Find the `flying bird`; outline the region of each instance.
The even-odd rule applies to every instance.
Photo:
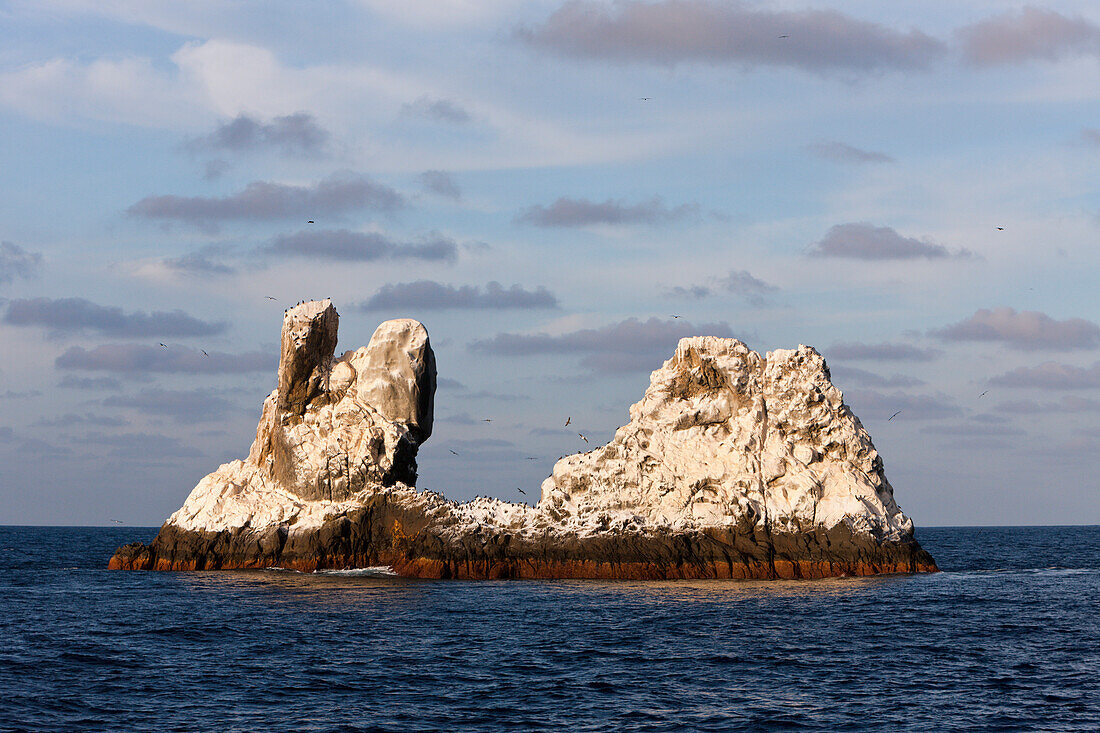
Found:
[[[167,349],[168,348],[166,344],[163,343],[159,343],[160,346]]]
[[[566,427],[570,425],[571,421],[571,416],[568,416],[565,425]]]
[[[457,456],[459,455],[458,453],[451,449],[448,449],[450,453]]]
[[[307,223],[309,224],[313,224],[316,223],[312,220],[308,220]]]
[[[264,296],[267,298],[265,299],[273,300],[273,301],[278,299],[272,296]]]
[[[670,317],[674,319],[677,319],[681,317],[680,315],[676,315],[670,314]]]
[[[125,523],[121,520],[114,519],[110,519],[111,522],[118,524],[123,524]]]
[[[485,418],[487,419],[482,419],[482,421],[487,422],[492,422],[492,419]]]
[[[641,101],[649,101],[652,99],[649,97],[642,97],[638,99]]]
[[[888,421],[892,421],[902,410],[900,410],[896,412],[888,418]]]
[[[582,434],[580,433],[578,433],[578,435],[586,444],[589,443],[588,439]]]
[[[200,349],[201,353],[205,356],[203,357],[208,357],[208,353],[204,350]]]
[[[537,457],[526,457],[526,460],[537,460]]]
[[[517,487],[517,490],[522,494],[525,496],[526,496],[526,492],[522,490],[523,489]]]
[[[979,399],[984,396],[989,392],[989,390],[985,390],[979,395]]]
[[[789,38],[789,35],[785,34],[783,35],[779,35],[778,38],[781,39]]]
[[[998,226],[997,225],[996,230],[1000,231],[1004,231],[1005,229],[1005,228],[1001,226]]]

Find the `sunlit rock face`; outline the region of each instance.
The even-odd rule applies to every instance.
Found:
[[[256,438],[246,459],[225,464],[202,480],[149,546],[135,544],[120,548],[110,562],[114,568],[180,570],[281,566],[303,570],[388,565],[406,576],[448,578],[801,578],[936,570],[934,561],[913,538],[912,522],[899,510],[872,441],[830,381],[825,360],[810,346],[760,355],[733,338],[695,337],[681,340],[672,358],[654,372],[643,399],[631,407],[629,420],[607,445],[558,460],[535,507],[485,498],[461,504],[415,488],[417,447],[431,435],[437,368],[426,330],[415,320],[393,320],[380,324],[367,346],[333,359],[339,318],[328,300],[300,304],[285,313],[277,387],[265,400]]]
[[[543,485],[539,507],[562,523],[582,527],[633,518],[646,525],[677,527],[721,526],[746,522],[792,533],[843,524],[886,540],[912,533],[912,523],[897,507],[880,459],[866,431],[831,382],[825,361],[812,347],[775,351],[762,356],[735,339],[695,337],[681,339],[673,357],[654,373],[643,399],[630,408],[630,423],[620,428],[607,446],[561,459]]]

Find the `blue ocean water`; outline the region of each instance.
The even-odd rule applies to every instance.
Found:
[[[744,731],[1100,731],[1100,527],[920,529],[918,538],[946,572],[933,575],[781,582],[407,581],[376,571],[324,574],[271,571],[196,573],[115,572],[103,569],[116,545],[153,538],[156,529],[0,528],[0,730],[67,731],[388,731],[393,730]]]

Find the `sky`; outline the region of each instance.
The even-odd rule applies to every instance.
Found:
[[[462,501],[481,494],[517,501],[535,495],[558,457],[608,441],[681,336],[705,334],[740,338],[757,351],[811,344],[826,356],[834,380],[877,444],[900,506],[920,525],[1100,524],[1100,11],[1093,2],[940,1],[474,0],[338,1],[0,0],[0,456],[0,524],[159,525],[205,473],[248,452],[264,396],[274,388],[282,310],[302,300],[331,297],[341,316],[339,353],[364,345],[382,320],[412,316],[427,326],[440,369],[434,434],[419,452],[420,486]]]

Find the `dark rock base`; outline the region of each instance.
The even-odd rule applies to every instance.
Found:
[[[842,526],[799,533],[774,533],[747,524],[673,534],[633,533],[590,536],[548,534],[535,538],[483,530],[456,538],[447,538],[442,526],[419,509],[391,502],[381,495],[360,508],[329,520],[318,529],[304,531],[285,526],[258,531],[246,528],[214,532],[193,532],[166,523],[149,546],[136,543],[119,548],[108,564],[111,569],[181,571],[280,567],[304,571],[386,566],[409,578],[464,579],[557,579],[570,578],[659,580],[721,578],[744,579],[792,579],[938,571],[933,558],[911,537],[898,542],[882,542]]]

